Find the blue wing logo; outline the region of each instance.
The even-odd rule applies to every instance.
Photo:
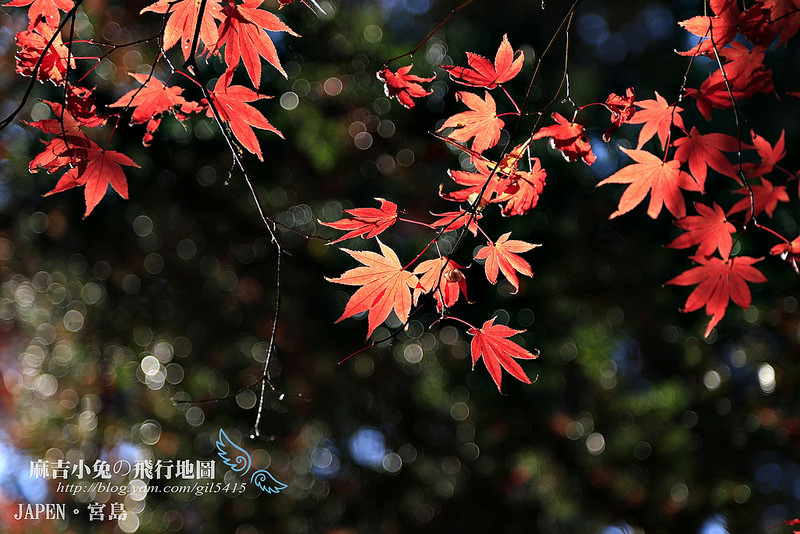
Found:
[[[248,452],[239,446],[232,442],[223,429],[220,429],[218,438],[215,443],[218,453],[224,464],[240,475],[246,476],[251,467],[251,458]],[[289,486],[277,480],[266,470],[261,469],[253,472],[251,476],[251,482],[260,489],[268,493],[278,493]]]
[[[256,470],[251,477],[251,482],[264,491],[268,493],[278,493],[287,487],[287,485],[277,480],[266,470]]]
[[[232,442],[223,429],[220,429],[218,438],[215,444],[219,455],[225,465],[229,466],[234,472],[241,473],[249,471],[251,464],[251,459],[249,454],[243,449]]]

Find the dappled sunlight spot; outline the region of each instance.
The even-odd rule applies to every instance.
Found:
[[[462,421],[468,418],[470,412],[469,408],[467,404],[463,402],[457,402],[452,405],[450,410],[450,414],[453,419],[457,421]]]
[[[602,453],[605,449],[606,444],[604,436],[598,432],[594,432],[587,437],[586,442],[586,447],[589,453],[593,455],[598,455]]]
[[[237,405],[244,409],[250,409],[255,406],[257,401],[257,397],[255,393],[251,390],[247,389],[239,393],[236,397],[236,401]]]
[[[338,96],[342,92],[343,88],[343,84],[341,80],[337,77],[331,77],[324,81],[323,88],[326,94],[330,96]]]
[[[290,91],[291,92],[286,92],[281,95],[279,102],[282,108],[288,111],[291,111],[297,108],[299,104],[299,98],[297,94]]]
[[[580,422],[576,421],[570,421],[565,428],[565,434],[567,438],[574,441],[580,439],[584,434],[584,430],[583,426]]]
[[[599,46],[608,39],[610,34],[607,21],[600,13],[586,13],[577,19],[576,29],[581,39],[588,44],[595,46]]]
[[[727,521],[723,515],[719,514],[716,514],[705,521],[698,534],[728,534],[729,532],[727,528]]]
[[[355,359],[353,364],[355,369],[356,374],[362,377],[368,377],[372,375],[374,371],[374,363],[371,357],[367,356],[360,356]]]
[[[386,453],[385,439],[382,433],[376,429],[369,427],[362,427],[351,436],[348,441],[348,447],[352,458],[357,464],[375,469],[381,466],[384,457]]]
[[[770,365],[765,363],[759,367],[758,374],[758,381],[762,392],[766,395],[773,393],[776,387],[775,369]]]
[[[616,523],[617,524],[607,526],[600,531],[600,534],[631,534],[638,531],[633,529],[630,525],[624,522]]]
[[[415,343],[410,343],[404,348],[403,353],[403,357],[405,361],[411,364],[418,364],[422,360],[423,356],[423,351],[421,346]]]
[[[704,374],[703,379],[703,383],[706,388],[713,391],[718,388],[721,384],[721,379],[719,373],[714,370],[709,370]]]
[[[650,457],[652,450],[652,446],[648,442],[644,441],[639,441],[634,447],[634,456],[639,460],[644,460]]]
[[[479,458],[480,454],[480,450],[477,444],[472,442],[468,442],[459,447],[459,453],[462,459],[466,462],[474,462]]]
[[[376,44],[380,42],[383,36],[383,31],[379,26],[372,24],[365,26],[363,32],[363,36],[366,41],[373,44]]]
[[[139,428],[139,432],[142,442],[147,445],[155,445],[160,439],[162,430],[160,425],[157,421],[150,419],[141,424]]]
[[[205,419],[205,415],[201,408],[196,406],[192,406],[186,411],[185,416],[187,422],[191,425],[196,427],[202,425]]]
[[[140,525],[140,521],[138,515],[130,512],[126,514],[125,519],[119,519],[117,523],[119,529],[123,532],[128,533],[132,533],[138,530]]]

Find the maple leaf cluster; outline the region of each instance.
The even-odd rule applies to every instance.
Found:
[[[693,102],[698,114],[711,126],[714,110],[728,110],[739,114],[738,103],[760,93],[775,93],[771,71],[763,61],[771,49],[790,40],[800,28],[800,4],[795,0],[758,0],[744,10],[733,0],[710,0],[712,15],[699,16],[680,22],[680,26],[700,38],[697,45],[679,54],[692,57],[705,54],[719,64],[696,89],[685,82],[678,102],[670,102],[656,91],[653,99],[638,99],[632,86],[622,94],[611,93],[604,102],[577,107],[569,94],[560,102],[574,105],[572,117],[554,110],[550,115],[554,124],[537,127],[517,146],[507,145],[496,158],[487,153],[498,146],[508,115],[520,123],[524,114],[504,86],[521,72],[525,54],[514,50],[505,35],[493,60],[467,51],[467,66],[440,65],[454,83],[483,92],[457,91],[454,99],[468,108],[445,119],[435,135],[469,156],[470,167],[447,171],[456,189],[439,188],[442,199],[465,204],[431,223],[415,222],[439,230],[486,235],[479,222],[486,207],[497,203],[503,216],[524,215],[537,206],[548,176],[539,159],[530,155],[531,143],[544,139],[568,161],[592,165],[597,159],[585,126],[576,117],[587,106],[602,105],[611,115],[601,140],[608,142],[625,123],[640,128],[635,148],[619,148],[632,161],[601,181],[597,185],[622,184],[627,187],[610,219],[629,213],[649,197],[646,213],[655,220],[666,211],[684,232],[667,245],[672,248],[696,250],[691,259],[698,265],[667,281],[667,285],[695,286],[682,310],[689,312],[703,308],[711,318],[705,331],[707,337],[726,313],[730,300],[744,309],[751,305],[750,284],[768,281],[754,265],[763,259],[733,252],[740,233],[749,228],[763,228],[783,241],[770,249],[800,273],[800,237],[791,241],[756,221],[756,217],[772,217],[779,203],[790,201],[785,182],[797,180],[800,175],[779,167],[786,153],[783,131],[774,145],[753,130],[748,140],[698,124],[690,124],[684,115]],[[392,309],[404,324],[423,293],[433,291],[441,317],[466,289],[462,268],[447,256],[425,261],[417,268],[403,267],[390,247],[379,242],[386,258],[391,258],[392,273],[383,275],[379,263],[356,268],[330,281],[361,286],[348,304],[340,320],[365,312],[369,318],[369,336]],[[491,319],[481,329],[471,326],[473,364],[482,357],[499,390],[502,367],[523,382],[529,381],[513,358],[528,358],[523,348],[511,348],[506,338],[519,332],[495,325]],[[472,259],[483,263],[486,279],[495,284],[501,272],[515,292],[520,289],[518,274],[533,276],[529,264],[520,255],[536,245],[513,239],[507,233],[477,249]],[[324,224],[348,232],[333,242],[356,237],[374,238],[402,219],[395,204],[381,199],[381,209],[361,208],[347,211],[347,218]],[[410,110],[417,100],[433,93],[423,86],[436,78],[411,74],[413,63],[392,71],[387,63],[378,73],[388,95]],[[735,186],[731,193],[741,196],[725,210],[714,200],[704,200],[709,179]],[[496,94],[504,93],[514,110],[502,112]],[[377,279],[391,276],[392,290]],[[687,214],[687,198],[698,214]],[[554,98],[538,117],[559,99]],[[784,183],[771,178],[777,173]]]
[[[496,284],[501,273],[516,293],[520,288],[519,275],[534,276],[530,264],[521,255],[538,245],[510,238],[510,231],[493,240],[479,227],[483,209],[492,204],[499,205],[501,214],[508,216],[529,213],[537,204],[546,182],[546,174],[539,159],[529,156],[530,138],[493,160],[484,154],[498,145],[505,124],[491,91],[514,79],[521,70],[524,62],[524,52],[514,50],[505,35],[492,61],[471,52],[467,52],[467,66],[441,65],[454,82],[484,92],[457,91],[454,98],[468,108],[444,120],[436,135],[468,155],[475,170],[451,170],[447,173],[459,189],[439,193],[443,199],[462,204],[457,210],[434,215],[438,218],[430,222],[406,220],[393,202],[378,198],[381,208],[359,208],[345,210],[346,217],[336,221],[320,223],[346,233],[328,244],[358,237],[376,240],[381,253],[342,249],[363,265],[328,281],[341,284],[359,286],[349,300],[339,321],[365,312],[368,320],[368,338],[392,312],[405,325],[414,307],[420,306],[423,295],[431,294],[441,317],[466,322],[446,315],[462,296],[468,302],[466,269],[450,257],[438,253],[434,258],[422,259],[425,251],[405,266],[401,264],[396,252],[377,238],[399,221],[425,226],[437,232],[430,244],[437,243],[442,234],[449,232],[468,232],[477,237],[479,232],[488,242],[477,249],[472,259],[483,263],[485,276],[490,283]],[[469,325],[467,333],[472,336],[471,349],[473,366],[482,358],[494,382],[501,389],[503,368],[523,383],[531,382],[515,359],[529,359],[537,356],[508,338],[523,332],[495,323],[494,317],[479,328]],[[387,96],[396,98],[405,108],[414,108],[414,99],[432,94],[421,85],[436,78],[410,74],[413,65],[404,66],[393,72],[386,64],[376,75],[384,83]],[[508,113],[519,117],[519,111],[512,99],[516,111]]]
[[[156,75],[156,65],[146,74],[139,72],[128,73],[139,84],[108,106],[114,112],[104,117],[95,108],[92,88],[71,83],[69,73],[79,71],[74,50],[81,43],[68,34],[65,42],[61,12],[72,16],[78,7],[72,0],[12,0],[3,7],[27,7],[29,26],[17,34],[16,72],[43,82],[50,82],[64,89],[64,104],[48,103],[57,118],[29,124],[55,137],[47,142],[44,151],[31,162],[31,170],[62,174],[56,186],[48,195],[79,186],[84,187],[86,206],[85,216],[89,215],[104,196],[109,184],[122,198],[127,198],[128,188],[123,166],[138,167],[128,156],[106,148],[122,116],[130,113],[130,124],[145,124],[143,143],[149,146],[165,115],[185,122],[192,114],[203,113],[217,120],[232,146],[236,143],[263,161],[263,155],[255,132],[258,128],[283,136],[251,103],[268,97],[259,92],[264,61],[287,77],[269,32],[283,32],[293,36],[298,35],[274,14],[261,7],[262,0],[208,0],[200,13],[201,3],[193,0],[158,0],[141,11],[162,14],[165,19],[159,45],[164,52],[179,46],[186,70],[175,69],[169,61],[166,79]],[[226,69],[212,90],[202,91],[199,98],[190,99],[176,82],[180,79],[192,80],[195,88],[204,86],[192,53],[218,56],[226,62]],[[233,84],[234,73],[240,64],[254,88]],[[103,135],[102,130],[111,121],[111,133]],[[303,1],[312,10],[316,3]],[[101,58],[81,58],[98,62]]]
[[[654,219],[661,215],[663,206],[674,217],[676,226],[685,231],[667,246],[674,248],[697,248],[691,259],[698,265],[666,282],[675,285],[697,285],[687,299],[684,311],[690,312],[703,307],[711,318],[705,331],[707,337],[725,314],[730,301],[745,309],[751,305],[751,295],[748,283],[762,283],[768,280],[754,265],[763,259],[732,252],[733,243],[741,233],[750,229],[762,229],[783,241],[770,249],[771,254],[780,256],[798,272],[797,238],[792,241],[764,225],[764,220],[772,217],[779,203],[791,200],[785,183],[797,180],[797,174],[779,166],[786,153],[783,130],[774,145],[753,130],[749,139],[716,131],[702,132],[714,126],[714,110],[726,110],[730,113],[740,114],[739,104],[759,93],[776,93],[771,71],[764,63],[767,52],[794,37],[800,27],[800,4],[794,1],[761,0],[742,10],[734,0],[710,0],[711,15],[698,16],[679,22],[680,26],[699,38],[695,46],[678,54],[692,57],[702,55],[709,57],[718,65],[697,87],[683,87],[682,105],[669,102],[656,91],[654,99],[633,101],[636,111],[626,122],[641,126],[636,149],[621,149],[633,162],[597,184],[628,184],[612,217],[628,213],[650,196],[647,214]],[[740,198],[725,210],[714,200],[705,201],[708,180],[713,176],[715,189],[727,183]],[[707,125],[687,125],[685,117],[692,102]],[[685,199],[689,193],[697,195],[694,207],[697,215],[687,215]],[[648,144],[656,136],[659,144],[648,150]]]

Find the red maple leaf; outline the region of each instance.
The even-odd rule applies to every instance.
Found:
[[[63,42],[60,35],[56,35],[50,47],[47,46],[55,31],[54,28],[41,21],[32,22],[28,30],[17,33],[15,38],[20,49],[16,55],[16,72],[25,76],[32,76],[41,57],[41,63],[35,77],[42,81],[50,81],[57,85],[62,83],[68,67],[69,49]],[[75,68],[74,59],[70,60],[70,68]]]
[[[696,256],[692,259],[699,265],[686,271],[666,283],[685,286],[698,284],[696,288],[690,294],[682,311],[691,312],[705,306],[706,313],[712,317],[704,334],[707,338],[713,328],[721,320],[725,313],[730,299],[744,309],[749,308],[751,301],[751,295],[747,282],[762,283],[767,281],[766,277],[752,265],[763,259],[744,256],[738,256],[725,259],[714,257],[707,258]]]
[[[28,6],[29,27],[34,27],[32,26],[40,21],[44,22],[49,26],[54,28],[59,25],[60,19],[59,11],[69,12],[73,8],[74,4],[71,0],[13,0],[3,5],[3,7],[21,7]]]
[[[539,356],[530,352],[507,338],[524,332],[524,330],[516,330],[504,325],[495,325],[496,316],[484,323],[480,329],[472,327],[468,330],[469,334],[474,336],[470,345],[473,369],[478,360],[482,357],[488,371],[501,393],[502,372],[500,368],[504,369],[517,379],[524,383],[531,384],[530,380],[521,367],[514,359],[534,359]]]
[[[738,138],[722,133],[700,134],[694,126],[687,136],[676,139],[673,143],[676,148],[674,158],[681,162],[688,162],[690,172],[701,188],[704,188],[707,175],[707,166],[724,175],[737,179],[736,168],[722,152],[736,152],[739,148]]]
[[[265,129],[274,133],[283,138],[282,133],[278,130],[257,110],[246,103],[269,97],[268,97],[243,86],[229,85],[232,77],[232,70],[228,70],[218,80],[213,91],[209,91],[210,100],[215,104],[223,122],[229,127],[231,132],[246,149],[263,161],[263,156],[253,128]],[[210,117],[213,111],[209,109],[207,113]]]
[[[777,206],[778,202],[788,202],[789,198],[785,185],[773,186],[771,182],[763,178],[761,178],[762,185],[750,185],[750,188],[742,188],[733,192],[746,196],[733,205],[728,212],[728,215],[739,212],[745,211],[748,219],[752,216],[757,216],[765,211],[771,218]],[[755,213],[751,214],[751,202],[750,193],[752,189],[752,203]]]
[[[776,164],[782,160],[786,155],[784,138],[785,132],[783,129],[780,137],[773,147],[767,140],[752,131],[753,145],[760,159],[757,163],[747,163],[743,164],[743,168],[747,177],[751,178],[755,177],[759,177],[772,172]]]
[[[758,92],[767,93],[775,92],[772,82],[772,71],[762,68],[751,73],[749,77],[732,78],[728,77],[719,69],[715,70],[701,85],[700,89],[686,88],[686,95],[696,99],[698,108],[705,118],[710,121],[712,109],[726,109],[732,107],[734,102],[750,98]]]
[[[727,60],[724,64],[725,75],[735,89],[746,89],[753,84],[754,80],[762,80],[766,72],[770,80],[772,71],[765,68],[764,61],[768,46],[754,46],[750,47],[740,42],[733,42],[719,53]]]
[[[480,212],[473,214],[460,208],[460,211],[455,211],[438,214],[432,214],[440,218],[430,224],[437,228],[442,228],[442,232],[449,232],[457,230],[467,225],[470,232],[476,237],[478,229],[477,221],[483,216]]]
[[[736,231],[735,227],[729,222],[722,208],[715,203],[711,207],[695,202],[695,208],[699,215],[685,217],[675,221],[675,225],[687,231],[666,246],[672,248],[687,248],[694,245],[699,245],[695,256],[707,257],[712,255],[718,249],[723,259],[728,258],[732,247],[732,239],[731,234]]]
[[[69,111],[64,109],[61,103],[44,101],[51,109],[56,118],[48,119],[26,123],[30,126],[40,129],[44,133],[56,135],[53,139],[47,141],[44,150],[30,161],[29,166],[30,172],[35,173],[42,169],[51,174],[65,170],[73,164],[73,157],[71,150],[78,148],[88,148],[91,142],[81,128],[82,124]]]
[[[504,121],[497,116],[496,103],[487,90],[485,94],[485,100],[472,93],[461,91],[456,93],[456,100],[461,100],[471,110],[458,113],[448,118],[438,131],[440,132],[447,128],[456,128],[447,136],[453,139],[464,143],[474,138],[471,149],[479,153],[495,146],[499,140]]]
[[[689,191],[702,191],[700,186],[687,172],[680,170],[680,161],[672,160],[666,162],[647,151],[621,148],[623,152],[633,159],[636,163],[628,165],[597,184],[598,187],[610,183],[630,184],[620,199],[618,209],[609,218],[613,218],[630,211],[643,201],[649,191],[651,196],[647,212],[650,217],[656,219],[660,213],[664,204],[675,218],[683,218],[685,214],[685,204],[681,189]]]
[[[383,255],[369,251],[355,251],[346,249],[342,250],[364,265],[344,272],[340,278],[326,278],[327,281],[348,285],[361,286],[350,298],[342,315],[336,323],[363,312],[368,312],[368,328],[367,337],[394,311],[401,322],[406,323],[412,303],[411,290],[418,286],[418,278],[413,274],[403,269],[395,252],[376,238]]]
[[[509,240],[510,232],[504,234],[494,243],[490,242],[487,246],[481,247],[475,254],[474,259],[479,260],[485,260],[484,268],[487,278],[492,284],[496,284],[499,270],[513,286],[515,294],[519,289],[519,280],[516,272],[531,277],[533,276],[530,264],[525,259],[518,255],[539,246],[519,240]]]
[[[225,17],[219,29],[219,39],[211,50],[212,54],[225,46],[225,60],[229,69],[235,68],[242,61],[256,89],[260,86],[261,78],[261,64],[260,57],[264,58],[285,77],[287,76],[279,61],[276,49],[267,31],[288,33],[294,36],[299,36],[275,15],[265,10],[259,8],[264,0],[244,0],[243,4],[230,2],[224,6],[222,12]]]
[[[780,31],[780,43],[785,45],[800,29],[800,4],[795,0],[763,0],[764,7],[768,9],[770,22],[775,25],[775,29]]]
[[[779,255],[781,259],[788,262],[792,267],[796,273],[800,274],[800,235],[792,241],[776,245],[771,248],[770,253],[772,255]]]
[[[323,225],[340,230],[344,230],[348,233],[329,243],[329,245],[358,236],[362,236],[367,239],[377,236],[395,223],[398,217],[396,204],[381,198],[376,198],[381,204],[381,208],[357,208],[344,210],[350,217],[331,222],[318,221]]]
[[[493,172],[489,169],[478,167],[479,172],[475,173],[466,171],[454,170],[447,170],[448,175],[455,183],[466,188],[449,192],[443,192],[441,184],[439,194],[443,199],[456,202],[468,202],[472,205],[482,191],[481,199],[478,206],[479,210],[484,208],[487,204],[497,201],[496,196],[508,186],[508,180],[501,172]]]
[[[701,38],[700,42],[688,51],[678,53],[686,56],[713,53],[714,48],[720,50],[734,39],[737,33],[737,27],[740,17],[736,0],[710,0],[710,6],[716,16],[697,16],[677,23],[691,33]]]
[[[414,301],[416,302],[420,295],[433,291],[437,304],[437,310],[441,312],[445,308],[452,307],[457,301],[461,293],[467,298],[466,279],[462,271],[464,267],[455,262],[443,257],[422,261],[414,270],[412,274],[419,275],[419,284],[414,290]]]
[[[494,64],[484,57],[470,52],[466,52],[469,67],[464,67],[448,65],[439,66],[448,71],[453,80],[462,84],[474,87],[483,87],[487,89],[492,89],[514,78],[520,71],[524,62],[524,53],[520,50],[515,53],[512,48],[505,34],[495,56]]]
[[[414,64],[410,64],[399,68],[396,73],[391,71],[386,64],[376,75],[384,84],[385,95],[390,98],[395,97],[405,107],[409,109],[413,108],[415,104],[413,98],[421,98],[432,94],[432,91],[426,91],[420,84],[420,82],[432,82],[436,77],[426,78],[410,74],[409,73]]]
[[[517,170],[510,176],[510,180],[504,190],[498,195],[494,201],[499,203],[506,202],[501,211],[502,215],[507,216],[522,215],[533,209],[537,204],[546,182],[546,171],[542,167],[539,159],[534,157],[531,161],[531,172]]]
[[[551,137],[551,146],[556,149],[560,150],[566,159],[573,162],[582,159],[587,165],[591,165],[597,159],[592,151],[590,140],[582,124],[571,122],[555,111],[552,115],[557,124],[542,128],[533,135],[532,139],[535,140],[547,137]]]
[[[640,132],[637,149],[641,149],[644,144],[657,134],[663,148],[666,148],[666,144],[670,134],[670,129],[673,125],[684,130],[684,123],[680,114],[684,109],[670,104],[655,91],[656,100],[650,99],[635,102],[636,106],[640,108],[629,121],[630,124],[644,124]]]
[[[635,92],[633,87],[629,87],[624,97],[613,93],[608,96],[604,105],[611,112],[611,126],[603,133],[603,140],[607,143],[610,139],[610,135],[620,128],[622,124],[629,122],[636,112],[634,105],[635,97]]]
[[[81,129],[82,123],[72,115],[69,109],[65,109],[61,103],[48,101],[42,101],[49,106],[56,118],[47,119],[26,123],[30,126],[40,129],[44,133],[52,134],[69,138],[76,137],[85,138],[85,135]]]
[[[465,186],[465,189],[444,193],[440,185],[440,195],[443,199],[459,202],[467,201],[471,204],[475,202],[482,191],[482,195],[477,207],[480,212],[488,203],[505,203],[502,209],[503,216],[518,215],[528,212],[537,204],[539,196],[545,184],[546,174],[537,158],[528,158],[531,171],[519,170],[519,165],[526,157],[531,138],[516,147],[503,156],[499,163],[489,160],[480,154],[448,138],[440,138],[472,155],[471,156],[477,172],[448,170],[448,175],[459,185]]]
[[[98,115],[97,112],[93,90],[86,87],[70,85],[68,87],[66,102],[66,109],[82,125],[88,127],[97,127],[104,126],[108,118]],[[58,116],[61,113],[54,111]],[[51,102],[51,108],[53,107]]]
[[[148,123],[144,146],[148,145],[159,123],[163,113],[186,107],[189,103],[181,96],[183,89],[177,86],[167,86],[158,79],[147,74],[128,73],[143,86],[132,90],[113,103],[107,106],[112,107],[134,108],[131,118],[131,124],[137,124]]]
[[[73,165],[74,159],[73,150],[77,148],[85,148],[89,146],[90,141],[81,130],[80,135],[58,136],[47,142],[43,151],[32,159],[29,164],[29,170],[33,173],[43,170],[51,174],[54,174],[66,170]]]
[[[131,90],[121,97],[115,102],[108,105],[110,107],[134,108],[131,118],[131,124],[142,124],[163,113],[184,105],[188,102],[181,96],[183,89],[177,86],[167,86],[154,76],[130,72],[130,76],[137,80],[142,86]]]
[[[168,14],[168,19],[164,30],[163,49],[168,50],[180,41],[184,59],[188,59],[197,24],[200,2],[196,0],[159,0],[153,4],[141,10],[141,14],[148,11],[163,14]],[[202,17],[199,36],[200,40],[208,47],[214,46],[219,39],[219,35],[216,21],[222,19],[221,13],[222,9],[221,0],[207,0]]]
[[[109,185],[124,199],[128,199],[128,186],[122,166],[140,167],[126,155],[115,151],[105,150],[88,139],[88,147],[80,147],[70,146],[69,151],[73,154],[72,162],[74,166],[63,175],[53,190],[45,194],[46,196],[67,190],[77,186],[84,186],[86,206],[84,218],[88,216],[104,196]]]

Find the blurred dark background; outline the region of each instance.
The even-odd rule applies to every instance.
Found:
[[[470,371],[469,336],[447,321],[429,329],[436,316],[430,303],[395,340],[337,363],[366,345],[364,319],[335,323],[352,291],[324,280],[355,266],[349,256],[317,239],[280,231],[291,254],[284,259],[274,375],[279,392],[267,395],[260,438],[250,439],[260,390],[247,390],[227,401],[191,404],[172,402],[223,397],[258,380],[275,315],[276,257],[245,184],[210,119],[164,119],[151,148],[141,147],[142,126],[119,129],[112,143],[142,166],[129,172],[130,201],[110,193],[86,220],[81,189],[43,198],[56,181],[43,173],[29,174],[27,164],[41,146],[37,131],[19,122],[1,133],[0,182],[0,501],[6,530],[25,532],[387,532],[695,532],[704,534],[764,532],[800,515],[800,446],[797,276],[787,264],[769,257],[759,265],[770,283],[753,286],[753,305],[746,311],[732,305],[709,339],[703,339],[707,316],[679,311],[691,289],[662,285],[692,265],[684,252],[664,248],[679,232],[666,218],[652,222],[641,208],[609,222],[622,188],[594,186],[624,163],[615,146],[634,146],[638,127],[624,126],[607,146],[600,139],[608,114],[599,107],[585,111],[598,161],[593,167],[566,162],[542,142],[533,145],[549,176],[538,207],[527,216],[505,219],[488,209],[481,225],[493,236],[512,230],[514,238],[544,245],[525,255],[536,272],[514,296],[505,282],[489,286],[478,264],[467,269],[470,301],[458,304],[453,313],[478,325],[490,317],[526,333],[514,340],[542,351],[539,359],[522,365],[536,383],[525,386],[506,376],[501,396],[481,363]],[[259,133],[266,162],[244,158],[269,215],[302,232],[331,237],[336,233],[317,223],[339,219],[344,208],[376,206],[375,197],[391,199],[419,220],[453,208],[436,195],[459,158],[428,132],[460,108],[439,64],[464,64],[466,50],[492,57],[504,33],[526,56],[525,70],[507,89],[521,100],[537,60],[568,10],[570,2],[475,2],[459,12],[411,58],[417,75],[439,74],[431,95],[410,111],[387,99],[375,74],[385,60],[414,48],[459,3],[422,0],[320,2],[327,14],[316,16],[296,2],[278,13],[302,38],[274,35],[288,79],[266,66],[260,90],[275,97],[257,105],[287,139]],[[19,523],[8,519],[18,502],[87,502],[89,495],[69,498],[28,474],[30,460],[119,458],[165,460],[217,458],[213,443],[221,427],[289,488],[275,496],[249,489],[241,495],[93,495],[92,500],[122,501],[130,514],[124,522]],[[673,53],[693,44],[676,22],[702,12],[701,2],[583,2],[576,13],[569,49],[570,95],[579,106],[635,86],[638,98],[676,98],[689,61]],[[79,37],[124,42],[157,32],[160,17],[136,15],[148,2],[95,2],[79,18]],[[788,148],[798,140],[798,103],[760,94],[743,107],[748,125],[773,142],[785,128]],[[125,71],[149,64],[154,49],[122,47],[94,71],[99,105],[113,102],[133,86]],[[25,26],[21,9],[1,13],[0,109],[4,115],[16,105],[28,81],[13,74],[13,35]],[[547,58],[531,94],[532,111],[556,97],[565,64],[563,35]],[[779,90],[797,90],[798,46],[792,43],[767,55]],[[382,236],[407,263],[431,236],[416,226],[398,224]],[[59,98],[55,87],[38,85],[20,119],[48,117],[42,98]],[[792,203],[779,206],[774,224],[790,238],[797,234],[797,199],[791,186]],[[750,231],[737,246],[747,255],[765,256],[773,242]],[[697,87],[712,66],[699,60],[688,76]],[[453,258],[466,266],[478,241],[466,241]],[[715,113],[715,129],[732,133],[729,113]],[[708,187],[729,190],[727,179],[711,176]],[[785,168],[798,168],[798,154],[789,148]],[[342,244],[349,249],[373,246],[357,238]],[[236,474],[218,469],[217,479],[236,483]],[[222,65],[212,60],[206,74],[218,75]],[[702,121],[689,102],[687,121]],[[569,104],[552,108],[571,114]]]

